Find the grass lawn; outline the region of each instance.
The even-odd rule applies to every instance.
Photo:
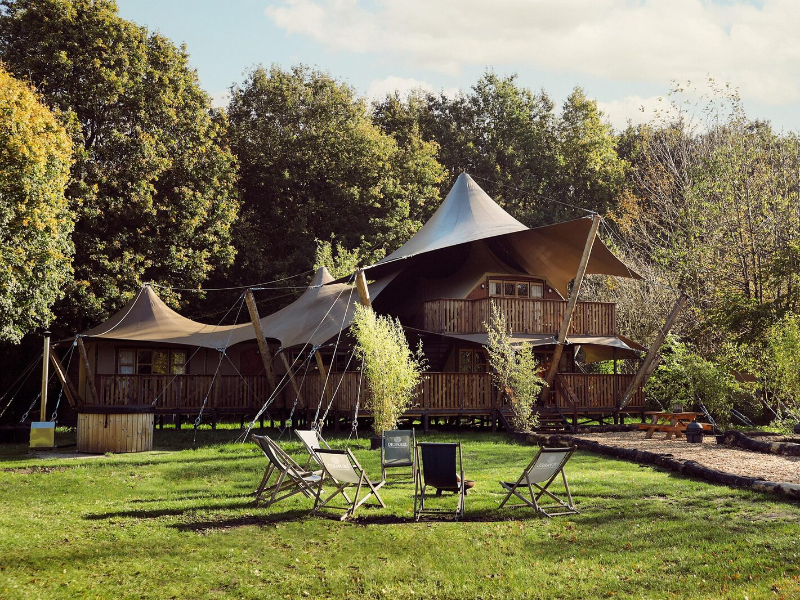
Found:
[[[465,522],[412,522],[413,483],[391,483],[380,490],[388,509],[361,507],[356,522],[342,523],[334,518],[306,517],[312,503],[299,494],[268,509],[254,506],[249,495],[261,478],[267,461],[253,443],[237,444],[238,430],[200,430],[197,450],[191,450],[192,431],[157,430],[154,452],[73,459],[46,459],[29,455],[26,446],[0,446],[0,597],[5,598],[383,598],[665,598],[800,598],[800,505],[774,497],[683,478],[672,473],[584,453],[576,453],[566,469],[580,514],[545,521],[522,509],[496,510],[502,496],[498,479],[514,479],[531,458],[534,448],[515,444],[500,434],[418,434],[419,441],[463,440],[466,475],[478,483],[467,499]],[[380,477],[379,453],[368,451],[368,439],[350,445],[372,479]],[[283,447],[300,457],[301,444],[285,439]],[[347,441],[330,436],[334,448]]]

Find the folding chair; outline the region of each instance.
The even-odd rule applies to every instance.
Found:
[[[314,509],[310,514],[315,514],[322,508],[341,510],[345,511],[340,520],[344,521],[353,515],[358,507],[365,503],[373,494],[382,508],[386,507],[377,490],[386,483],[384,481],[374,484],[367,478],[365,472],[349,449],[343,450],[337,450],[314,448],[322,463],[324,474],[331,479],[336,488],[335,492],[322,501],[322,481],[319,482]],[[342,494],[348,505],[343,507],[329,504],[338,494]],[[351,502],[345,491],[347,487],[356,487],[355,496]],[[359,500],[361,489],[365,484],[370,490],[364,497]]]
[[[266,506],[269,506],[281,500],[301,492],[309,498],[314,497],[317,492],[315,488],[322,482],[322,475],[304,470],[273,441],[266,436],[259,436],[254,434],[252,437],[268,459],[269,464],[261,481],[254,493],[256,503],[266,495]],[[273,484],[268,487],[269,480],[273,474],[277,475]]]
[[[509,507],[521,507],[528,506],[534,508],[537,513],[549,517],[570,514],[579,513],[573,502],[564,469],[565,465],[572,455],[576,448],[546,448],[542,447],[523,471],[518,480],[514,483],[500,481],[501,486],[509,492],[500,505],[501,509],[513,495],[522,500],[523,504],[509,505]],[[548,488],[560,472],[566,491],[568,502],[563,501],[548,490]],[[538,502],[544,494],[557,503],[548,505],[542,505]],[[547,512],[551,509],[561,509],[561,512]],[[530,493],[530,500],[526,497]]]
[[[426,488],[430,486],[440,489],[453,489],[458,496],[455,517],[456,521],[463,516],[465,508],[465,483],[461,443],[418,443],[415,447],[415,457],[416,463],[414,517],[417,521],[423,513],[448,513],[451,509],[431,508],[425,508]]]
[[[382,480],[386,481],[386,468],[411,467],[411,476],[414,477],[415,469],[415,458],[414,448],[416,444],[414,428],[410,430],[390,430],[384,431],[382,435],[381,454],[381,468]]]
[[[330,447],[326,441],[320,436],[316,430],[299,430],[295,429],[294,432],[304,445],[309,455],[309,457],[304,467],[306,469],[310,466],[312,461],[322,468],[322,464],[314,449],[317,448],[323,448],[330,449]]]

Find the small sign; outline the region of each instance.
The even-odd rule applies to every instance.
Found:
[[[51,422],[31,422],[30,448],[54,448],[55,422],[49,421]]]

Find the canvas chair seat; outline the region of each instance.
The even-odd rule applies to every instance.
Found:
[[[463,516],[465,508],[465,482],[461,443],[457,443],[418,443],[415,448],[416,471],[415,476],[415,495],[414,512],[415,520],[419,520],[422,514],[453,513],[456,520]],[[457,495],[457,504],[454,514],[452,509],[432,508],[425,506],[426,494],[428,486],[442,490],[453,490]]]
[[[414,428],[410,430],[387,430],[382,433],[381,454],[381,458],[382,480],[386,480],[387,476],[386,469],[411,467],[411,475],[413,479],[414,473],[415,458],[414,448],[416,444]]]
[[[316,514],[323,508],[346,511],[339,519],[343,521],[354,515],[355,511],[373,495],[381,507],[385,508],[385,504],[378,493],[378,489],[385,484],[384,480],[374,485],[366,476],[365,472],[349,449],[343,450],[338,450],[315,448],[315,452],[321,461],[324,472],[324,477],[329,478],[335,487],[335,491],[323,500],[322,495],[322,480],[318,485],[315,504],[311,514]],[[346,501],[346,506],[338,506],[331,503],[340,493]],[[354,497],[351,501],[345,490],[352,487],[356,487]],[[360,500],[361,489],[366,486],[369,490]]]
[[[538,514],[549,517],[579,513],[578,509],[574,505],[564,468],[574,452],[576,447],[566,448],[546,448],[542,447],[524,470],[516,482],[500,482],[501,486],[508,492],[500,505],[501,509],[513,495],[521,500],[522,504],[507,505],[511,507],[532,507]],[[567,502],[558,497],[548,489],[559,474],[561,474],[567,497]],[[555,503],[544,505],[540,504],[540,499],[545,495]]]
[[[326,441],[322,438],[316,430],[299,430],[295,429],[294,432],[304,445],[309,455],[308,459],[304,467],[307,469],[313,461],[321,470],[322,464],[314,449],[317,448],[331,449]]]
[[[310,472],[301,467],[272,440],[266,436],[260,436],[253,434],[252,438],[270,462],[257,489],[253,493],[256,502],[266,500],[266,507],[300,492],[310,499],[315,496],[322,481],[321,472]],[[270,486],[270,478],[275,474],[276,478]]]

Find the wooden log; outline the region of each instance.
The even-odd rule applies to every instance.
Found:
[[[357,272],[356,278],[356,282],[357,290],[359,298],[359,302],[364,306],[371,307],[371,301],[368,288],[363,269],[362,269]]]
[[[252,291],[248,289],[245,295],[245,299],[254,329],[266,376],[272,389],[276,389],[276,377],[272,363],[272,356],[265,338],[261,325],[260,318],[255,300]]]
[[[74,385],[70,379],[63,365],[55,353],[53,352],[49,354],[51,363],[64,391],[64,394],[72,408],[76,408],[78,402],[79,403],[84,404]]]
[[[622,399],[619,404],[620,409],[624,409],[638,388],[646,383],[647,379],[654,369],[657,363],[658,352],[664,341],[667,334],[670,330],[684,306],[688,300],[688,296],[682,291],[666,321],[665,325],[661,328],[650,348],[645,358],[633,379],[629,385]]]
[[[49,376],[48,369],[49,371],[50,343],[50,331],[44,331],[43,352],[42,375],[41,385],[40,408],[40,422],[46,421],[46,409],[48,392]]]
[[[287,358],[285,354],[281,351],[280,356],[283,364],[285,368],[291,384],[295,392],[298,403],[302,404],[301,391]]]
[[[540,398],[543,403],[548,399],[550,390],[557,372],[565,341],[571,325],[572,316],[575,309],[582,282],[585,275],[593,246],[601,220],[599,215],[595,214],[592,218],[592,225],[583,252],[569,297],[566,309],[563,315],[551,363],[545,378],[546,385],[542,389]]]
[[[89,362],[87,353],[82,339],[79,335],[76,340],[81,362],[85,373],[90,397],[93,404],[99,404],[99,395],[97,391],[94,375]]]
[[[316,350],[315,355],[316,362],[319,370],[320,383],[324,386],[324,394],[327,405],[331,404],[332,395],[329,378],[320,353]]]
[[[785,442],[767,442],[755,440],[740,432],[735,430],[728,430],[723,433],[724,444],[733,446],[756,452],[788,456],[800,456],[800,444]]]

